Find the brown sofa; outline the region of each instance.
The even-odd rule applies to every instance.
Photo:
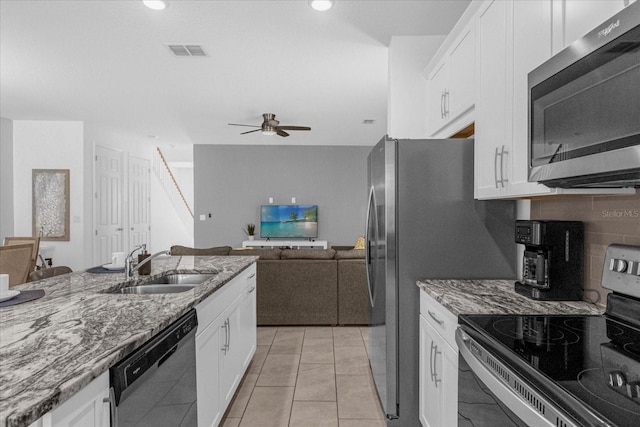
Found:
[[[257,325],[364,325],[369,323],[369,305],[365,266],[364,250],[357,250],[346,247],[335,247],[327,250],[305,249],[263,249],[235,250],[229,247],[220,247],[204,249],[197,249],[174,245],[171,250],[172,255],[228,255],[239,256],[256,255],[260,257],[257,263]]]

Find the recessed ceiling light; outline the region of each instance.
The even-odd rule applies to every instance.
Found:
[[[310,0],[309,3],[311,7],[315,10],[320,11],[324,11],[328,10],[333,6],[334,2],[334,0]]]
[[[148,138],[151,139],[156,140],[160,138],[156,135],[148,135]]]
[[[147,7],[154,10],[164,10],[167,6],[167,2],[162,0],[143,0],[143,4]]]

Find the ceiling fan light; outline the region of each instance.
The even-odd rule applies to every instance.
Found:
[[[324,11],[328,10],[333,6],[334,2],[334,0],[310,0],[309,3],[312,8],[317,11]]]
[[[275,135],[277,132],[272,128],[268,127],[268,128],[262,130],[261,133],[264,135]]]
[[[143,0],[143,4],[147,7],[154,10],[164,10],[167,6],[167,2],[162,0]]]

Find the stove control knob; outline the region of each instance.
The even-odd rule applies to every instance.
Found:
[[[636,275],[640,276],[640,262],[638,261],[629,261],[626,273],[630,275]]]
[[[628,385],[629,390],[628,391],[629,397],[633,398],[634,399],[640,398],[640,381],[636,381],[629,384]]]
[[[615,271],[618,272],[625,272],[627,268],[627,261],[621,259],[617,259],[615,265]]]
[[[609,386],[614,387],[622,387],[626,385],[627,383],[624,373],[620,371],[613,371],[609,373],[608,378]]]

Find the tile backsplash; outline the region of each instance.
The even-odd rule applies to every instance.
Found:
[[[585,224],[585,290],[595,290],[601,293],[600,304],[606,304],[606,295],[609,291],[600,286],[605,254],[607,246],[612,243],[619,243],[633,245],[640,245],[640,191],[634,195],[600,196],[574,196],[541,198],[531,200],[530,219],[574,220],[581,221]],[[585,299],[596,301],[597,293],[586,291]]]

